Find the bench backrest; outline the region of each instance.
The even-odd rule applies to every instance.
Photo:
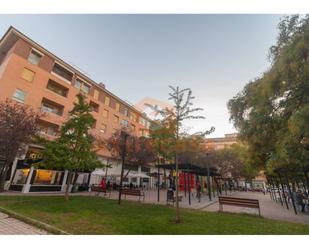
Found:
[[[133,195],[139,195],[137,196],[141,195],[141,190],[135,189],[123,189],[121,190],[122,194]]]
[[[219,204],[231,205],[240,206],[256,208],[259,208],[259,200],[255,199],[238,198],[230,197],[219,197]]]

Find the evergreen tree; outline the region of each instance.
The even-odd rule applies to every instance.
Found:
[[[69,190],[72,179],[73,173],[77,174],[77,172],[90,171],[104,166],[98,158],[94,148],[94,138],[90,133],[91,128],[94,124],[95,120],[91,114],[91,107],[85,100],[85,96],[80,93],[77,96],[77,103],[75,103],[73,108],[69,113],[71,118],[61,127],[60,136],[53,141],[45,141],[45,149],[43,152],[43,161],[42,165],[47,168],[52,169],[68,170],[68,182],[65,193],[65,199],[69,200]],[[77,178],[75,178],[72,185],[74,185]]]

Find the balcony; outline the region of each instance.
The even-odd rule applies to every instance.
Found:
[[[45,98],[42,99],[41,108],[42,112],[52,113],[58,115],[58,116],[62,116],[63,114],[64,108],[65,107],[57,103],[52,101]]]
[[[97,112],[98,114],[99,110],[99,104],[96,103],[92,101],[91,100],[89,104],[91,108],[91,111]]]
[[[68,95],[69,89],[64,87],[60,84],[52,80],[49,80],[47,85],[47,89],[63,97],[67,97]]]
[[[52,68],[52,73],[55,74],[66,81],[71,84],[73,77],[73,73],[67,69],[57,63],[55,63],[53,69]]]
[[[42,120],[39,120],[37,125],[38,129],[38,133],[41,135],[45,136],[45,135],[49,136],[53,136],[54,137],[58,135],[59,131],[59,126],[55,124],[50,123]]]

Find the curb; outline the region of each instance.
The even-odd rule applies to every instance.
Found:
[[[13,211],[0,207],[0,211],[10,216],[26,223],[30,225],[32,225],[40,229],[43,229],[50,233],[54,235],[71,235],[71,234],[53,226],[42,222],[19,214]]]

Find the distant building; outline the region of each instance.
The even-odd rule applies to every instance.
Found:
[[[161,117],[153,108],[149,107],[151,106],[155,108],[155,109],[162,110],[168,109],[172,110],[173,108],[173,106],[171,104],[164,102],[163,101],[147,97],[145,97],[133,106],[141,112],[146,114],[149,118],[153,120],[162,118]]]
[[[223,137],[211,138],[207,138],[206,141],[206,148],[211,149],[218,150],[226,148],[234,144],[238,143],[237,134],[238,133],[231,133],[229,134],[225,134],[225,136]]]

